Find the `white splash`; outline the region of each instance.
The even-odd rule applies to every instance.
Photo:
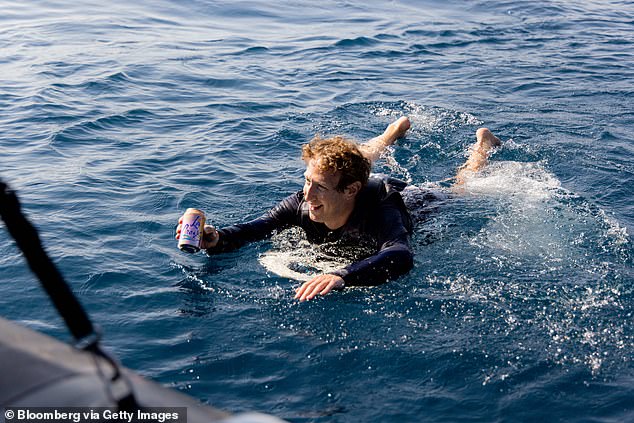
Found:
[[[506,199],[514,199],[520,202],[529,203],[550,199],[561,189],[561,183],[554,175],[545,170],[543,163],[539,162],[525,163],[521,162],[505,161],[503,162],[490,162],[482,172],[473,175],[465,181],[464,190],[468,193],[485,195],[493,197],[502,197]]]
[[[292,228],[278,233],[272,238],[273,244],[272,249],[259,255],[258,260],[267,271],[278,276],[299,281],[307,281],[320,274],[327,273],[345,266],[350,263],[350,260],[324,253],[306,240],[302,230],[298,228]]]

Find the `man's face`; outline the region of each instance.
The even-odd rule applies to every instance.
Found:
[[[349,214],[349,209],[350,205],[348,197],[345,192],[341,192],[336,189],[338,183],[341,176],[338,172],[321,171],[316,165],[318,164],[318,159],[311,159],[308,163],[304,174],[305,180],[303,191],[305,200],[309,207],[309,216],[311,220],[325,224],[331,229],[335,229],[343,225]]]

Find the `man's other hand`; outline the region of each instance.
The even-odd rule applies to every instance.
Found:
[[[296,290],[295,299],[299,299],[300,301],[311,300],[318,294],[325,295],[334,289],[340,289],[344,287],[344,280],[338,276],[330,274],[324,274],[316,277],[311,280],[306,282]]]

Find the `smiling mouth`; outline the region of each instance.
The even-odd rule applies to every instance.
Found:
[[[309,209],[310,211],[314,211],[319,209],[324,206],[322,205],[309,205]]]

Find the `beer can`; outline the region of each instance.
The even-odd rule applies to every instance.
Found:
[[[198,252],[201,248],[202,240],[204,235],[205,215],[201,210],[193,208],[188,208],[183,216],[181,227],[181,231],[178,244],[178,248],[185,252],[192,253]]]

